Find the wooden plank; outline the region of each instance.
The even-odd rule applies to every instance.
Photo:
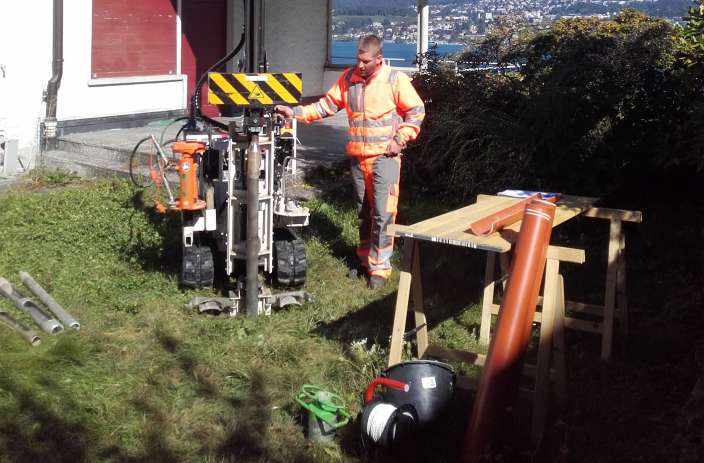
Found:
[[[492,211],[499,210],[518,201],[517,199],[511,198],[500,198],[497,200],[487,201],[481,204],[475,203],[469,205],[422,221],[412,225],[413,232],[425,234],[432,229],[446,226],[448,224],[457,223],[457,221],[467,222],[465,229],[469,227],[468,223],[490,214]],[[390,231],[395,229],[397,226],[390,226]]]
[[[470,224],[480,219],[491,215],[515,204],[521,201],[520,199],[501,197],[495,197],[496,199],[485,201],[480,204],[475,202],[476,208],[469,213],[459,214],[453,216],[452,220],[445,223],[439,223],[424,231],[430,234],[442,233],[444,236],[451,233],[468,231]]]
[[[610,226],[610,237],[608,249],[608,254],[605,295],[605,308],[603,317],[602,346],[601,358],[605,361],[610,360],[613,340],[613,327],[614,321],[615,303],[618,257],[620,245],[622,222],[618,219],[612,219]]]
[[[389,233],[396,237],[408,238],[436,243],[495,252],[505,252],[511,249],[511,243],[505,240],[487,239],[489,238],[479,238],[473,235],[462,233],[448,236],[442,235],[432,235],[415,232],[411,227],[401,227],[395,226]]]
[[[561,195],[556,205],[571,208],[590,208],[601,198],[595,197],[578,196],[568,195]],[[477,203],[483,201],[496,197],[502,197],[497,195],[478,194],[476,200]],[[516,199],[522,199],[521,197]]]
[[[562,408],[566,402],[566,347],[564,333],[565,305],[565,296],[564,279],[561,273],[558,277],[558,284],[557,299],[555,307],[555,316],[553,344],[554,361],[553,363],[556,373],[556,389],[558,402]]]
[[[508,251],[516,237],[521,225],[520,221],[508,227],[501,232],[493,234],[487,237],[478,237],[466,231],[472,222],[487,215],[510,205],[521,199],[491,196],[482,198],[480,202],[412,225],[393,225],[388,227],[388,234],[400,237],[406,237],[452,245],[498,252]],[[556,226],[580,214],[586,209],[590,208],[596,199],[584,197],[564,197],[559,203],[553,223]]]
[[[502,290],[505,292],[506,286],[508,281],[508,277],[510,269],[510,261],[509,252],[499,254],[501,277]]]
[[[414,246],[412,266],[411,295],[413,303],[415,327],[420,329],[416,332],[417,350],[418,358],[422,358],[428,346],[428,333],[427,322],[423,304],[423,293],[421,277],[420,260],[419,243],[413,239]]]
[[[625,234],[622,230],[619,246],[619,252],[617,268],[616,296],[617,300],[617,315],[621,322],[624,337],[627,338],[629,333],[629,314],[627,298],[627,290],[625,252]]]
[[[604,309],[604,305],[589,304],[571,301],[566,301],[565,304],[567,310],[574,312],[588,314],[603,317]],[[538,299],[538,305],[542,305],[543,299],[541,295]]]
[[[558,260],[563,262],[567,262],[579,264],[583,264],[586,260],[586,255],[584,249],[570,248],[559,246],[552,246],[552,245],[548,247],[547,258],[552,259]]]
[[[474,247],[481,249],[498,249],[502,252],[509,249],[518,236],[522,221],[519,221],[509,226],[498,232],[486,237],[479,237],[467,231],[444,231],[439,234],[439,238],[444,238],[447,242],[456,243],[461,246]],[[569,207],[558,207],[553,222],[553,227],[557,226],[573,218],[581,213],[584,209]],[[406,233],[412,233],[413,226]],[[467,222],[467,229],[471,222]]]
[[[538,348],[536,376],[532,417],[531,436],[533,443],[537,444],[541,441],[546,424],[550,387],[549,373],[551,356],[553,347],[554,320],[558,295],[558,287],[559,261],[554,259],[547,259],[545,273],[544,301],[540,329],[540,338]]]
[[[592,218],[597,218],[611,220],[616,220],[629,222],[642,223],[642,211],[632,211],[616,209],[612,209],[599,207],[592,207],[584,212],[584,216]]]
[[[564,322],[565,327],[573,330],[580,331],[589,332],[597,334],[602,334],[602,323],[573,318],[571,317],[565,317]]]
[[[585,320],[569,317],[564,317],[564,323],[565,327],[570,329],[600,334],[602,331],[601,327],[602,323],[598,321],[593,321]],[[498,315],[501,306],[492,303],[491,310],[491,315]],[[542,315],[540,312],[536,312],[533,321],[536,323],[542,323]]]
[[[486,355],[473,352],[456,349],[443,348],[436,345],[430,345],[426,351],[424,358],[432,357],[448,361],[460,362],[471,365],[478,366],[484,366],[486,359]],[[525,377],[535,377],[536,371],[536,365],[524,364],[522,373]],[[556,370],[552,369],[550,371],[550,379],[557,379],[557,374]]]
[[[394,365],[401,362],[403,344],[403,336],[405,329],[412,277],[411,272],[412,258],[413,260],[414,241],[409,239],[404,244],[404,254],[401,266],[400,276],[396,300],[388,366]]]
[[[487,255],[487,260],[485,270],[484,286],[479,341],[480,345],[488,347],[491,327],[491,308],[493,304],[495,282],[494,277],[495,269],[496,253],[490,252]]]
[[[599,316],[603,316],[604,310],[604,306],[602,305],[582,303],[578,302],[570,301],[566,301],[566,309],[572,312],[581,313]]]
[[[472,216],[477,213],[483,213],[487,210],[491,210],[494,204],[484,204],[480,206],[475,203],[469,205],[422,221],[412,225],[412,226],[416,232],[423,233],[430,229],[440,225],[453,222],[459,217],[463,217]]]
[[[427,348],[425,357],[430,357],[439,358],[448,361],[462,362],[470,365],[483,366],[486,360],[486,355],[462,350],[445,348],[435,345],[431,345]]]

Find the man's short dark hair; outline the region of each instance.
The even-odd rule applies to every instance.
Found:
[[[382,40],[377,36],[373,34],[369,34],[364,36],[359,39],[358,48],[360,51],[367,52],[372,52],[375,56],[382,55],[383,44]]]

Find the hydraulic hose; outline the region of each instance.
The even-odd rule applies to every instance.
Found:
[[[227,128],[226,126],[219,122],[202,114],[200,106],[201,88],[209,73],[218,68],[230,60],[240,52],[244,45],[246,40],[246,35],[243,31],[239,44],[229,53],[210,67],[206,72],[202,74],[197,83],[191,98],[190,113],[190,123],[194,125],[196,118],[200,118],[218,127]]]

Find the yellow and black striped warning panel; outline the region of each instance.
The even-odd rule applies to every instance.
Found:
[[[216,73],[212,72],[208,74],[209,86],[208,103],[218,105],[253,106],[284,104],[296,104],[300,101],[302,90],[301,73],[262,73],[256,74],[234,73]]]

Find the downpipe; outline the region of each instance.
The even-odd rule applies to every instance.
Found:
[[[466,430],[461,462],[466,463],[477,463],[486,449],[503,411],[515,399],[522,371],[524,355],[529,345],[532,325],[548,249],[556,205],[544,200],[534,199],[526,206],[523,216],[523,220],[516,244],[504,298],[499,313],[495,334],[491,342],[476,394],[469,425]]]
[[[3,278],[0,278],[0,293],[12,301],[17,308],[27,313],[40,328],[45,332],[49,334],[57,334],[63,330],[63,326],[56,320],[47,315],[31,300],[25,297],[14,288],[10,282]]]
[[[57,118],[58,91],[62,79],[63,69],[63,0],[53,0],[53,42],[52,76],[47,85],[45,97],[46,105],[46,116],[43,124],[44,128],[43,135],[43,144],[44,148],[49,150],[57,148]]]
[[[246,172],[247,222],[246,257],[246,305],[247,315],[251,317],[258,317],[259,297],[258,277],[259,267],[259,258],[260,244],[258,216],[259,196],[259,182],[261,159],[261,154],[259,150],[259,134],[251,134],[251,140],[248,147]]]

